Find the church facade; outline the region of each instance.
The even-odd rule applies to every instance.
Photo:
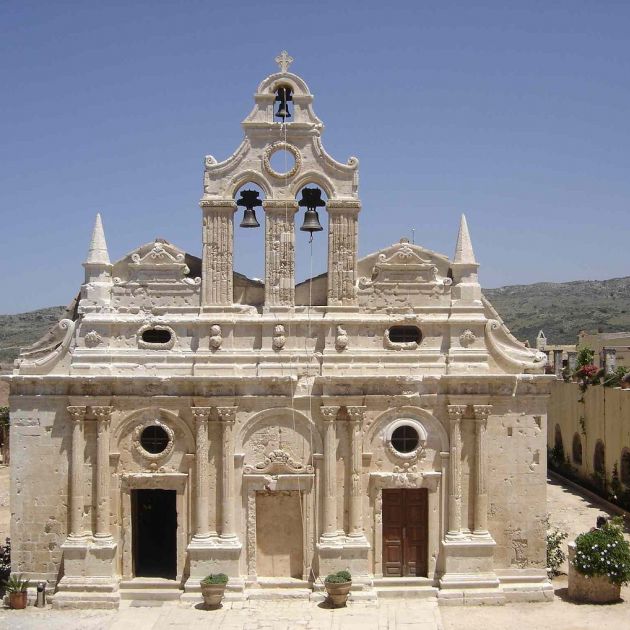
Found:
[[[313,111],[313,97],[303,79],[289,71],[290,58],[284,53],[278,57],[279,71],[260,82],[240,147],[224,162],[206,156],[202,199],[202,258],[193,257],[165,240],[155,240],[111,264],[100,217],[96,220],[79,297],[53,331],[21,355],[10,378],[11,436],[12,570],[34,580],[47,579],[55,607],[116,607],[122,598],[168,597],[199,600],[199,580],[213,571],[229,574],[228,599],[321,595],[323,577],[331,571],[351,570],[354,599],[431,595],[448,604],[550,599],[553,593],[546,574],[546,412],[551,376],[543,375],[545,357],[515,340],[481,292],[476,261],[465,218],[461,222],[453,259],[404,240],[359,259],[358,222],[361,215],[356,157],[341,164],[326,153],[321,140],[323,125]],[[255,209],[263,207],[265,248],[264,281],[246,278],[232,269],[237,203],[244,208],[243,228],[258,226]],[[304,230],[320,232],[319,215],[327,217],[328,273],[295,285],[295,243],[300,207],[306,207]],[[286,151],[290,164],[279,172],[273,159],[277,152]]]

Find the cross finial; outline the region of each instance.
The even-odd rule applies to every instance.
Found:
[[[293,61],[293,58],[288,54],[286,50],[283,50],[275,59],[275,61],[278,65],[281,72],[284,73],[288,72],[289,67]]]

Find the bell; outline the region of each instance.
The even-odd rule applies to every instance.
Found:
[[[288,103],[282,99],[279,104],[278,109],[275,114],[275,116],[284,119],[292,116],[289,110]]]
[[[310,232],[311,233],[321,231],[324,230],[320,223],[317,211],[314,209],[307,209],[305,213],[304,220],[302,226],[300,227],[300,231]]]
[[[262,205],[258,191],[252,190],[245,190],[241,192],[241,196],[237,201],[237,206],[245,207],[243,219],[240,224],[240,227],[247,228],[254,228],[261,227],[256,217],[254,208]]]
[[[252,208],[246,208],[244,212],[243,218],[240,224],[240,227],[245,228],[254,228],[261,227],[256,217],[255,210]]]
[[[293,100],[292,95],[291,89],[287,87],[281,87],[277,89],[275,101],[279,103],[275,116],[283,119],[283,122],[286,118],[291,117],[291,114],[288,106],[288,102]]]

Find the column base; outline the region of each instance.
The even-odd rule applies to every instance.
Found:
[[[344,535],[333,537],[321,536],[317,548],[319,563],[319,571],[322,578],[329,574],[344,570],[349,570],[352,576],[353,583],[358,580],[368,579],[369,574],[368,563],[368,554],[371,546],[363,534],[359,536],[348,537]]]
[[[189,577],[184,586],[184,593],[181,598],[182,601],[190,601],[197,600],[200,596],[201,591],[200,582],[203,578],[212,573],[225,573],[230,578],[226,589],[225,600],[230,601],[244,599],[244,581],[239,572],[239,564],[242,546],[237,537],[231,538],[222,538],[215,535],[207,537],[193,537],[187,548],[190,570]]]

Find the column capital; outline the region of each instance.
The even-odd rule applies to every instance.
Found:
[[[210,208],[216,211],[225,210],[229,210],[235,212],[237,208],[236,202],[230,198],[225,199],[203,199],[199,202],[200,208]]]
[[[203,422],[208,420],[212,409],[211,407],[191,407],[191,411],[194,419],[197,422]]]
[[[219,418],[221,422],[231,424],[235,422],[236,414],[239,406],[231,406],[229,407],[216,407]]]
[[[77,422],[84,420],[86,414],[86,410],[87,410],[86,406],[80,406],[72,405],[67,407],[67,410],[73,420]]]
[[[110,420],[114,408],[111,406],[92,406],[91,409],[92,412],[98,421],[104,421],[106,422]]]
[[[346,409],[351,421],[356,422],[362,422],[367,407],[363,406],[346,406]]]
[[[326,422],[332,422],[336,420],[337,415],[340,408],[339,406],[333,406],[323,405],[320,407],[320,411]]]
[[[456,405],[448,404],[448,413],[450,421],[457,421],[461,420],[466,411],[467,407],[466,405]]]
[[[492,405],[473,405],[474,412],[475,416],[475,420],[478,422],[486,422],[488,417],[492,410]]]

